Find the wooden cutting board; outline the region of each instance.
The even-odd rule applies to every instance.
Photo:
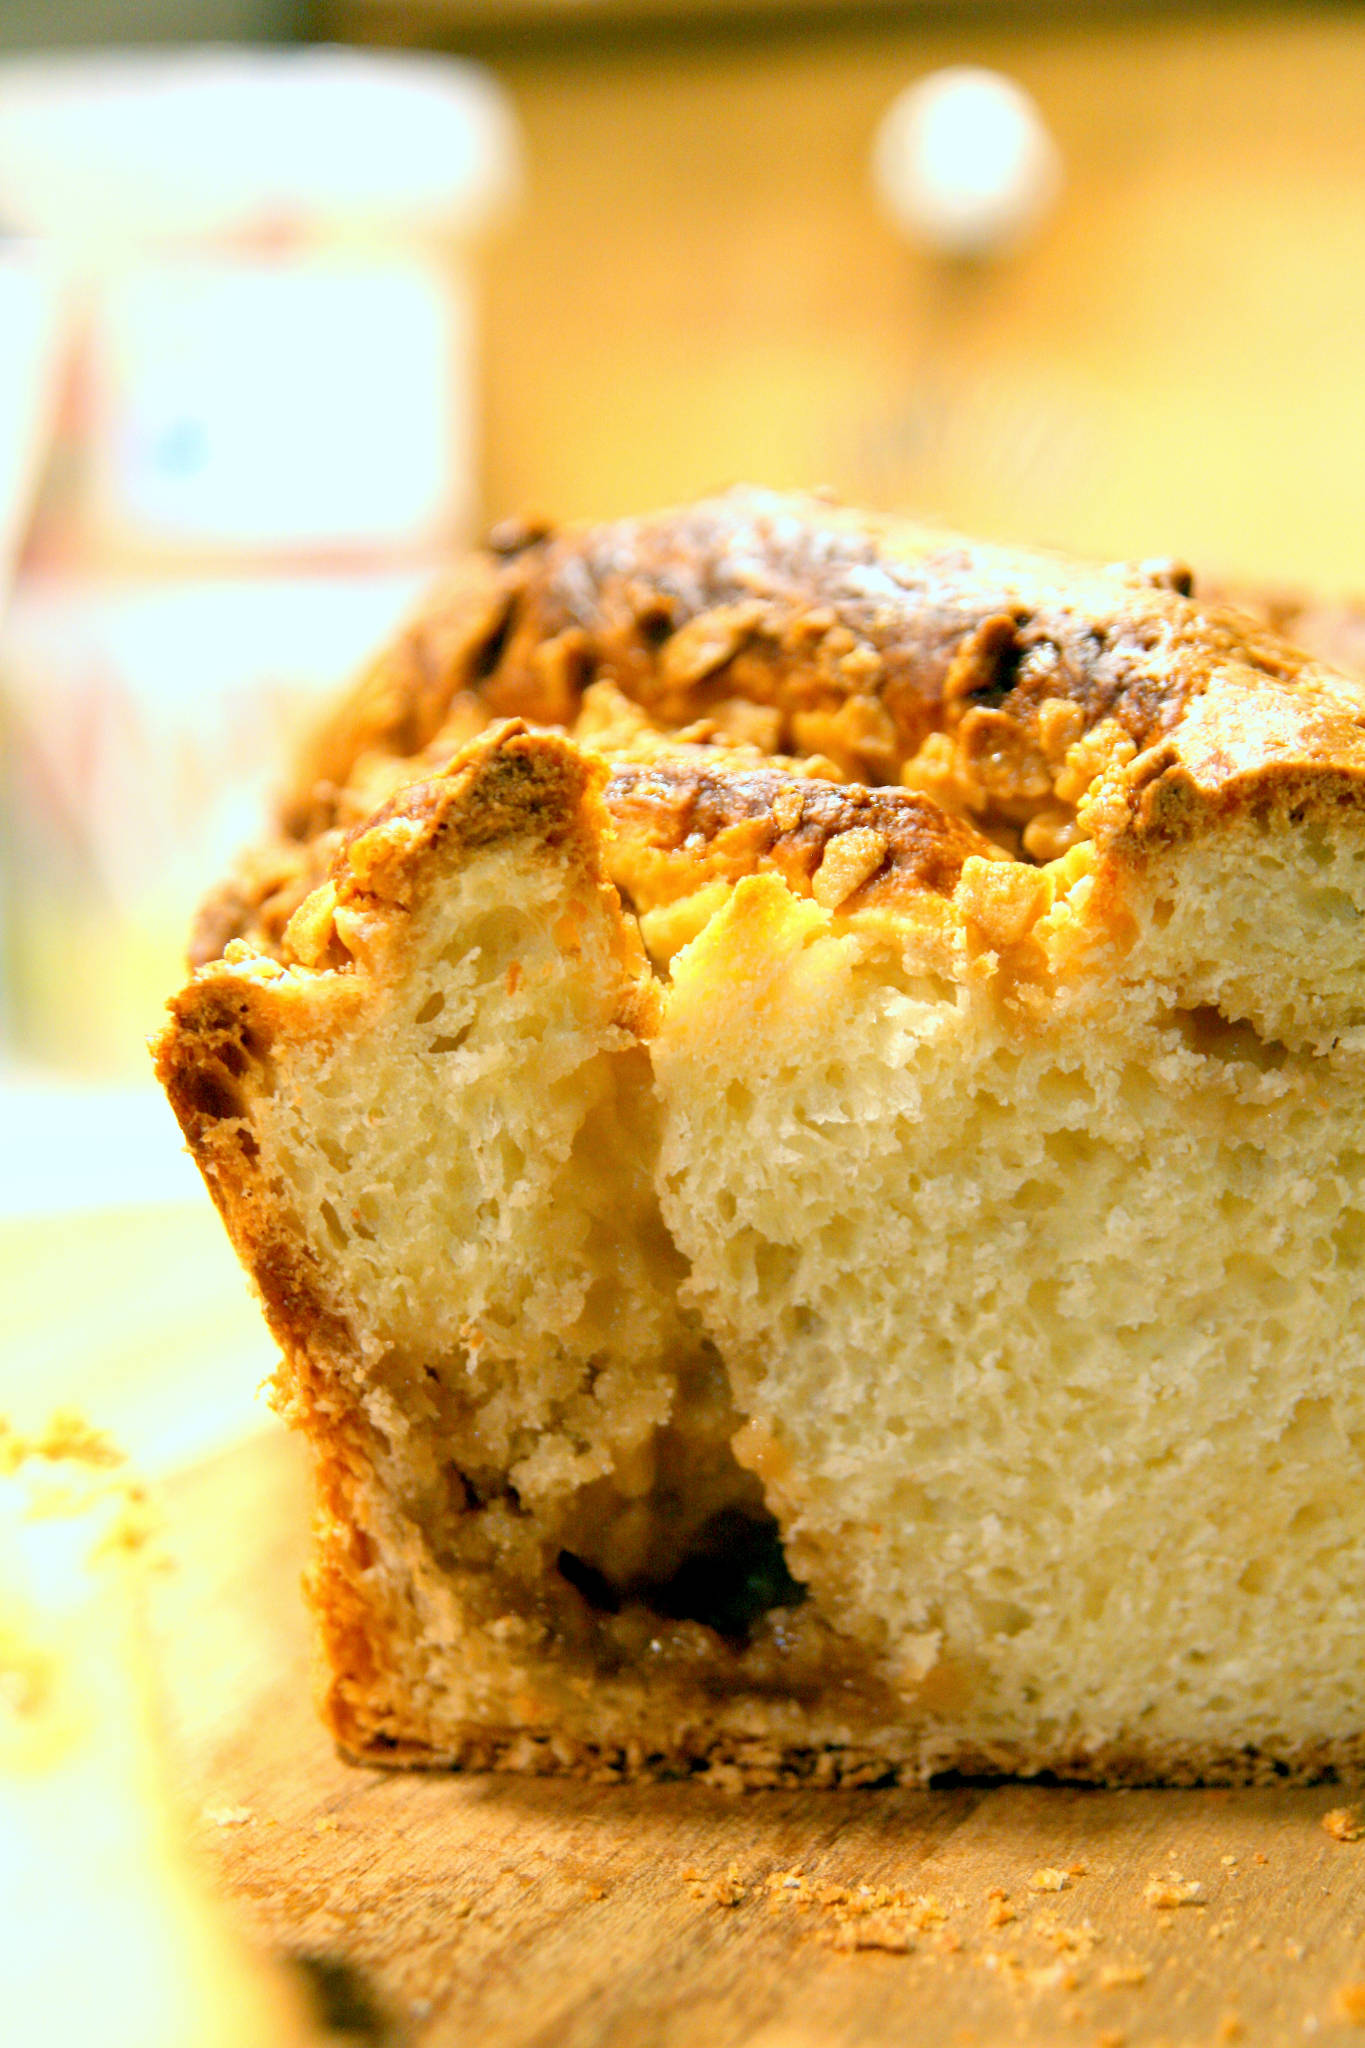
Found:
[[[1321,1820],[1349,1796],[1336,1789],[1117,1793],[1024,1785],[963,1785],[935,1791],[720,1793],[698,1786],[608,1787],[542,1780],[376,1772],[341,1763],[310,1712],[307,1631],[297,1586],[304,1545],[305,1483],[296,1446],[281,1434],[261,1436],[175,1478],[167,1489],[171,1561],[154,1594],[154,1631],[166,1688],[169,1750],[214,1879],[258,1939],[308,1961],[337,2021],[362,2038],[444,2048],[852,2048],[866,2044],[991,2048],[993,2044],[1298,2043],[1318,2035],[1346,2041],[1365,2020],[1365,1843],[1335,1840]],[[1164,1907],[1159,1901],[1177,1879],[1198,1882],[1202,1903]],[[910,1907],[878,1909],[878,1887],[901,1894]]]

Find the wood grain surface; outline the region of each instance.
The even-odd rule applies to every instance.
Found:
[[[565,1782],[373,1772],[338,1761],[310,1710],[307,1631],[297,1587],[305,1540],[305,1480],[294,1443],[269,1434],[183,1473],[167,1489],[169,1567],[158,1576],[153,1629],[165,1684],[168,1751],[212,1875],[256,1937],[303,1959],[354,2036],[438,2048],[843,2048],[882,2043],[924,2048],[1077,2042],[1094,2048],[1351,2038],[1365,2005],[1365,1841],[1337,1841],[1321,1821],[1349,1797],[1339,1789],[1118,1793],[1014,1784],[907,1791],[720,1794],[698,1786],[600,1787]],[[1178,1880],[1198,1883],[1201,1903],[1164,1907]]]

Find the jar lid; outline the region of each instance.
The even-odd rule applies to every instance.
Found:
[[[336,222],[392,224],[472,236],[512,199],[519,179],[519,134],[509,101],[494,77],[476,64],[435,56],[322,47],[259,49],[217,47],[155,53],[123,52],[18,58],[0,63],[0,227],[86,245],[232,235]]]

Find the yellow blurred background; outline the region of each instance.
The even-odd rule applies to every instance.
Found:
[[[486,45],[525,125],[527,204],[489,255],[486,325],[486,487],[489,509],[605,514],[696,493],[737,475],[780,484],[826,481],[854,500],[915,507],[969,528],[1116,555],[1174,550],[1227,574],[1365,589],[1365,17],[1353,10],[954,10],[923,11],[590,37],[544,48],[529,35]],[[955,277],[896,234],[874,205],[867,169],[874,130],[894,95],[923,73],[964,62],[997,68],[1029,89],[1060,148],[1066,187],[1033,245],[971,277]],[[393,29],[398,10],[351,0],[330,17],[337,30]],[[432,29],[442,10],[430,0],[413,19]]]

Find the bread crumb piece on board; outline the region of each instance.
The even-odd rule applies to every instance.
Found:
[[[1061,1954],[1089,1954],[1103,1937],[1088,1919],[1070,1924],[1059,1922],[1051,1912],[1043,1908],[1035,1917],[1028,1931],[1036,1938],[1045,1942]]]
[[[1079,1988],[1079,1979],[1074,1971],[1064,1962],[1058,1961],[1053,1963],[1026,1966],[1023,1975],[1028,1987],[1037,1992],[1055,1989],[1071,1992]]]
[[[748,1896],[749,1886],[741,1877],[737,1863],[732,1862],[723,1873],[707,1873],[693,1866],[685,1866],[680,1873],[681,1878],[697,1900],[708,1899],[714,1903],[728,1907],[737,1906]]]
[[[1067,1873],[1062,1870],[1051,1867],[1045,1867],[1034,1871],[1029,1880],[1029,1889],[1033,1891],[1054,1893],[1067,1889],[1070,1881]]]
[[[1202,1883],[1198,1880],[1171,1877],[1153,1879],[1144,1887],[1143,1898],[1147,1905],[1157,1910],[1189,1906],[1202,1906],[1206,1904]]]
[[[1336,1807],[1322,1815],[1321,1827],[1335,1840],[1345,1843],[1360,1840],[1362,1833],[1362,1827],[1357,1810],[1350,1807]]]
[[[1145,1983],[1149,1974],[1148,1966],[1141,1962],[1104,1964],[1100,1968],[1097,1981],[1101,1989],[1136,1988]]]
[[[836,1948],[848,1951],[875,1949],[898,1954],[910,1953],[913,1947],[909,1927],[904,1919],[888,1914],[876,1913],[842,1922],[834,1931],[833,1943]]]
[[[1352,1981],[1339,1986],[1333,2002],[1335,2015],[1340,2019],[1355,2025],[1365,2025],[1365,1981]]]

